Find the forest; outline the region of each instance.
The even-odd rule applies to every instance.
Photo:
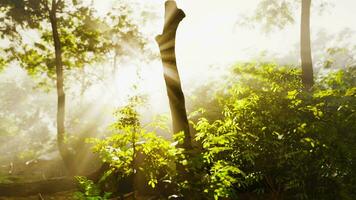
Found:
[[[200,200],[356,200],[356,24],[355,0],[100,0],[0,0],[0,200]]]

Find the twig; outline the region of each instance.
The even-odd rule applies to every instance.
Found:
[[[42,193],[38,193],[39,200],[44,200],[44,199],[41,194]]]

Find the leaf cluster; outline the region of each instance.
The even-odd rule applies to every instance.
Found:
[[[207,195],[216,199],[223,197],[236,198],[236,195],[246,192],[253,192],[262,199],[268,196],[303,199],[324,199],[353,198],[354,178],[355,148],[352,141],[356,139],[354,135],[356,128],[355,123],[355,69],[333,73],[325,77],[320,78],[312,93],[304,93],[300,80],[300,70],[288,67],[282,67],[269,63],[248,63],[234,66],[234,76],[231,80],[228,94],[224,96],[222,118],[211,121],[201,117],[194,125],[197,132],[196,139],[201,143],[203,160],[202,169],[206,170],[205,181],[201,181]]]

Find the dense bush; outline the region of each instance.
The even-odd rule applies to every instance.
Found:
[[[210,112],[205,118],[203,113],[194,118],[193,126],[196,132],[197,149],[185,154],[167,141],[146,130],[138,122],[138,114],[131,105],[117,112],[118,121],[111,127],[117,132],[112,136],[103,140],[95,140],[95,150],[111,168],[103,177],[113,173],[123,178],[141,171],[146,178],[144,183],[154,187],[159,183],[166,182],[176,187],[169,195],[186,194],[185,199],[243,199],[247,197],[251,199],[356,199],[356,165],[356,122],[356,91],[355,68],[328,74],[327,76],[318,78],[312,91],[304,91],[300,79],[300,70],[290,67],[281,67],[271,63],[258,64],[250,63],[235,66],[225,89],[219,91],[214,103],[205,105],[216,105],[217,101],[222,111],[215,116]],[[184,166],[189,176],[183,176],[175,171],[177,162]],[[136,158],[139,153],[143,155],[142,160]],[[216,109],[202,106],[205,110]]]
[[[205,167],[208,171],[203,185],[208,196],[217,198],[222,197],[237,198],[238,194],[255,193],[256,197],[264,198],[311,199],[355,199],[355,164],[356,118],[355,113],[356,105],[355,68],[335,73],[319,79],[312,92],[303,91],[300,79],[300,71],[293,68],[279,67],[273,64],[245,64],[234,67],[234,78],[229,82],[230,87],[224,96],[223,105],[223,118],[209,122],[206,118],[200,118],[195,125],[197,132],[197,140],[201,142]]]
[[[166,129],[162,122],[158,119],[151,123],[144,126],[140,124],[139,117],[137,110],[137,99],[133,98],[135,100],[128,105],[115,112],[117,120],[110,126],[110,130],[114,133],[112,135],[103,139],[92,138],[88,141],[94,144],[93,148],[94,152],[98,153],[103,163],[108,166],[97,186],[99,188],[108,189],[101,187],[107,185],[115,185],[109,189],[111,193],[119,195],[133,190],[146,191],[151,189],[148,193],[153,193],[158,184],[162,184],[164,182],[171,183],[172,179],[175,175],[175,160],[179,152],[170,141],[168,141],[161,137],[157,136],[155,132],[147,131],[151,126],[154,129]],[[116,188],[121,185],[126,188]],[[88,190],[82,190],[84,194]]]

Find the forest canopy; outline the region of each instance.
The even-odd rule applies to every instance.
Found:
[[[356,60],[355,27],[351,21],[356,15],[351,8],[356,5],[352,0],[306,0],[218,1],[155,0],[151,1],[127,0],[0,0],[0,199],[76,199],[80,200],[139,199],[349,199],[356,199]]]

